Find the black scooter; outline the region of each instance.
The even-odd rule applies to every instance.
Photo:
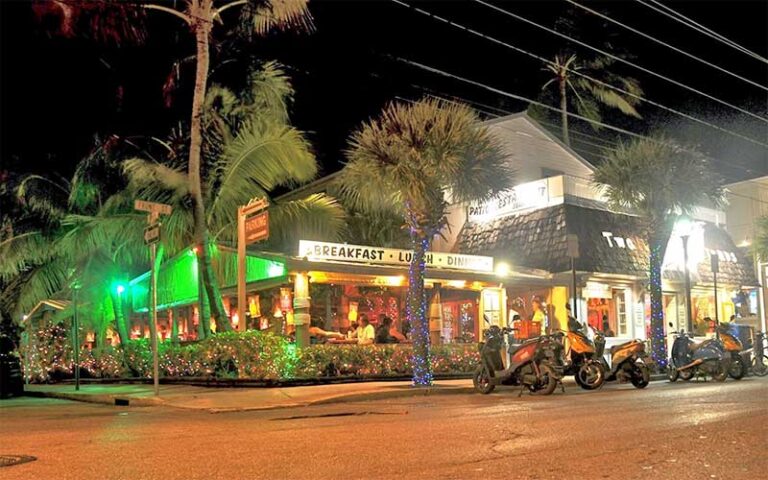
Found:
[[[722,343],[715,339],[708,339],[699,343],[693,342],[691,333],[673,331],[672,333],[675,337],[670,358],[668,362],[668,380],[673,382],[680,378],[684,380],[689,380],[698,374],[710,374],[715,381],[724,382],[728,376],[730,365],[730,355],[724,349]]]
[[[525,341],[520,344],[509,344],[510,362],[505,368],[502,356],[502,352],[506,344],[505,337],[509,338],[510,334],[516,330],[508,327],[500,328],[494,325],[487,329],[484,333],[484,342],[479,343],[480,363],[473,375],[473,385],[478,392],[485,394],[491,393],[497,385],[518,385],[522,388],[527,388],[532,394],[546,395],[552,394],[562,379],[562,367],[556,363],[561,354],[557,351],[560,345],[547,335]]]

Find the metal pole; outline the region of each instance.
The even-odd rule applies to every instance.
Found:
[[[159,369],[158,346],[157,334],[158,330],[157,325],[157,271],[156,266],[157,244],[153,243],[150,247],[151,253],[151,294],[150,321],[152,326],[151,331],[151,343],[153,354],[153,388],[155,397],[159,395]]]
[[[717,276],[717,271],[713,272],[714,288],[714,297],[715,317],[715,321],[716,331],[717,333],[717,328],[719,325],[719,318],[718,299]]]
[[[239,319],[238,330],[242,332],[246,331],[246,267],[246,250],[245,227],[245,216],[242,207],[238,208],[237,229],[238,242],[237,249],[237,310]]]
[[[687,321],[686,324],[688,333],[693,331],[692,305],[690,277],[688,265],[688,241],[689,237],[686,235],[681,236],[683,244],[684,262],[685,282],[686,304]]]
[[[80,372],[79,351],[80,347],[79,340],[79,325],[77,308],[78,300],[78,288],[74,288],[73,293],[73,333],[74,355],[75,385],[75,390],[79,392],[80,386]]]
[[[572,311],[574,319],[578,319],[577,308],[577,299],[576,280],[576,276],[575,261],[574,257],[571,257],[572,282]]]

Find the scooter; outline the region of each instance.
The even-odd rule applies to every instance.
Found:
[[[560,356],[556,350],[560,346],[549,337],[543,336],[525,341],[520,344],[508,344],[509,361],[505,368],[502,356],[503,349],[508,343],[504,338],[517,329],[507,327],[501,328],[494,325],[484,332],[484,342],[479,342],[480,363],[473,374],[473,384],[475,389],[482,394],[490,394],[497,385],[520,385],[522,389],[527,388],[532,394],[543,395],[551,395],[562,380],[562,369],[549,360]]]
[[[748,368],[748,364],[743,359],[741,355],[743,348],[742,342],[734,335],[729,331],[725,325],[721,324],[717,328],[717,332],[727,356],[729,356],[731,361],[728,373],[730,377],[736,380],[740,380],[747,374]]]
[[[588,390],[596,389],[602,386],[605,381],[606,375],[606,370],[596,354],[595,344],[581,331],[571,331],[565,332],[559,331],[554,334],[560,339],[561,345],[563,342],[563,337],[567,338],[567,342],[568,347],[565,353],[564,375],[574,375],[575,382],[582,388]]]
[[[675,336],[670,359],[668,363],[668,378],[671,383],[679,378],[687,381],[699,374],[710,374],[715,381],[722,382],[726,380],[730,367],[730,356],[726,354],[721,343],[715,339],[708,339],[697,344],[693,341],[690,334],[683,331],[675,331],[670,333]]]
[[[631,382],[634,387],[641,389],[646,387],[650,382],[651,366],[654,362],[646,352],[644,342],[636,339],[611,347],[609,351],[610,355],[610,364],[605,360],[604,355],[606,341],[604,333],[595,329],[595,341],[596,355],[602,362],[606,371],[606,381],[613,381],[617,380],[621,383]]]

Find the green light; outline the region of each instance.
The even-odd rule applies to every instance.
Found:
[[[116,291],[118,295],[122,294],[125,290],[125,286],[121,284],[118,284],[116,287]]]

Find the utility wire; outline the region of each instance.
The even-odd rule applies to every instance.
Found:
[[[579,3],[573,0],[567,0],[565,1],[577,7],[614,24],[622,27],[634,33],[681,54],[716,69],[721,72],[743,81],[763,90],[768,91],[768,87],[760,84],[737,74],[708,61],[676,47],[643,32],[618,21],[604,14]]]
[[[586,79],[594,83],[619,92],[662,109],[709,127],[731,135],[760,146],[768,148],[768,144],[759,141],[738,133],[731,131],[719,126],[664,105],[649,99],[614,86],[573,69],[566,68],[566,70],[576,75]],[[405,7],[412,9],[421,14],[435,19],[448,24],[462,30],[513,50],[540,61],[548,65],[556,65],[552,61],[540,56],[467,27],[417,7],[408,4],[399,0],[390,0],[393,2]],[[749,113],[762,121],[768,122],[768,119]],[[474,0],[484,4],[481,0]],[[492,8],[497,9],[497,7],[491,6]]]
[[[716,40],[747,55],[764,63],[768,63],[767,59],[749,50],[735,42],[712,30],[694,21],[688,17],[657,1],[649,0],[660,7],[650,5],[642,0],[635,0],[639,3],[684,25]]]
[[[728,107],[767,123],[768,119],[706,93],[702,91],[661,74],[600,49],[550,28],[538,24],[530,20],[491,4],[482,0],[472,0],[491,9],[548,32],[620,62],[685,89]],[[399,0],[391,0],[400,3]]]
[[[731,195],[756,201],[756,202],[768,204],[768,201],[762,200],[746,195],[728,191],[726,195]],[[580,150],[596,157],[604,159],[607,158],[605,154],[597,154],[582,147],[569,146],[574,150]],[[522,141],[526,141],[533,140],[545,144],[551,145],[555,144],[550,140],[536,137],[529,137]],[[590,178],[573,174],[567,174],[568,176],[587,181],[592,182],[594,181]],[[456,104],[461,103],[450,99],[432,95],[430,95],[434,98]],[[398,96],[394,98],[413,104],[416,103],[414,100]],[[518,131],[500,124],[496,124],[496,126],[514,133]],[[739,167],[727,164],[724,164],[735,170],[740,171]],[[601,147],[601,151],[614,150],[614,148],[605,147]],[[499,119],[502,115],[489,114]],[[754,182],[760,184],[755,180],[746,180],[743,182]],[[716,159],[712,158],[714,162],[725,163]],[[743,171],[751,171],[746,169]],[[504,110],[498,110],[504,112]]]
[[[563,113],[561,109],[537,101],[529,98],[507,92],[491,86],[447,72],[438,69],[421,63],[399,57],[393,57],[401,62],[435,74],[463,82],[464,83],[478,87],[499,95],[530,103],[555,112]],[[584,121],[637,138],[645,139],[660,144],[668,144],[668,143],[609,124],[584,117],[574,113],[565,111],[565,115]],[[729,168],[745,172],[751,175],[756,173],[751,169],[744,167],[737,167],[718,159],[712,158],[713,161],[724,165]]]

